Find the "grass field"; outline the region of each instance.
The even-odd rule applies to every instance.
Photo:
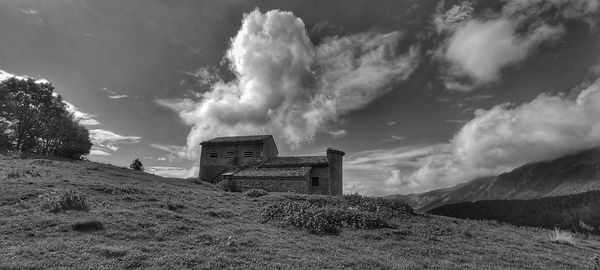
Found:
[[[279,193],[253,198],[240,193],[223,192],[209,184],[199,184],[190,180],[168,179],[113,166],[85,161],[66,161],[39,159],[20,159],[0,155],[0,269],[277,269],[531,269],[590,269],[593,256],[600,252],[600,237],[573,233],[573,244],[551,240],[552,230],[518,227],[493,222],[464,220],[419,214],[392,220],[393,228],[367,230],[343,228],[338,234],[312,234],[302,229],[261,222],[260,211],[266,205],[285,202],[299,195]],[[76,191],[85,198],[88,210],[71,210],[53,213],[44,207],[48,196],[68,190]]]

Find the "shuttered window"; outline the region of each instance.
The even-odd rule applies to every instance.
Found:
[[[251,151],[245,151],[244,153],[244,157],[253,157],[253,152]]]

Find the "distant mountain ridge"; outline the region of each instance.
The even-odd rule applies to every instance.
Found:
[[[399,195],[393,195],[393,197],[402,197],[408,201],[413,208],[426,211],[445,205],[463,202],[471,202],[483,200],[506,200],[519,199],[523,200],[582,193],[594,190],[600,190],[600,148],[594,148],[571,155],[564,156],[551,161],[539,162],[524,165],[509,172],[495,176],[478,178],[466,183],[447,188],[435,190],[419,194]]]

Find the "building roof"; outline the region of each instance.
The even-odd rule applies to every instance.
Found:
[[[225,175],[223,176],[229,176],[235,178],[259,178],[264,179],[275,178],[279,179],[284,178],[305,178],[309,174],[312,167],[307,166],[305,167],[273,167],[267,168],[255,167],[251,167],[245,168],[231,174]]]
[[[287,157],[277,157],[271,158],[265,161],[260,167],[293,167],[316,166],[328,166],[328,161],[327,156],[289,156]]]
[[[249,143],[259,143],[264,141],[269,138],[272,138],[272,135],[253,135],[251,136],[238,136],[220,137],[214,138],[210,140],[201,142],[201,145],[207,145],[226,144]]]

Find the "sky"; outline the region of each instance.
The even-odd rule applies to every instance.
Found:
[[[477,178],[506,172],[527,163],[548,160],[600,145],[600,0],[426,1],[323,0],[301,1],[256,1],[130,0],[126,1],[4,0],[0,4],[0,80],[17,74],[51,82],[80,122],[88,128],[93,145],[89,160],[124,166],[139,157],[148,172],[169,177],[197,177],[201,141],[220,136],[273,134],[281,155],[323,155],[327,146],[344,150],[344,192],[375,196],[416,193],[451,186]]]

